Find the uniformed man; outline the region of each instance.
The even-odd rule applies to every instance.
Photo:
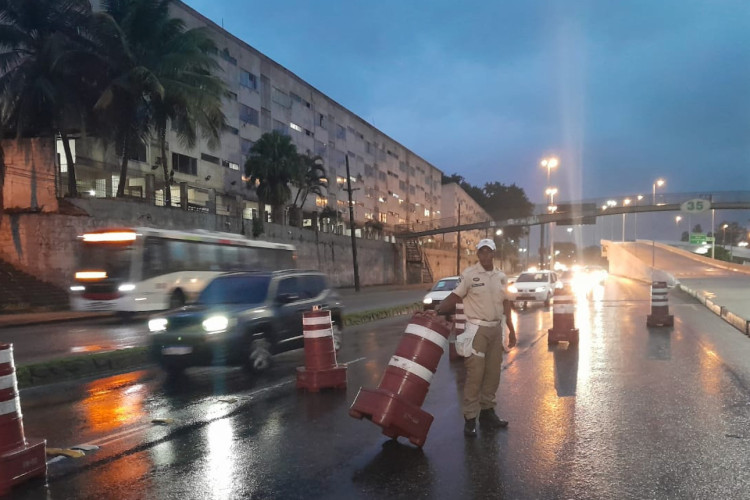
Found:
[[[471,437],[476,436],[477,432],[476,426],[477,416],[481,427],[493,430],[507,427],[508,422],[499,418],[495,412],[497,390],[499,386],[503,352],[503,333],[502,322],[504,318],[509,329],[508,346],[512,348],[516,343],[516,336],[510,313],[510,303],[506,298],[507,276],[494,266],[495,242],[491,239],[482,239],[477,246],[478,263],[464,270],[457,286],[447,298],[438,306],[437,314],[448,314],[452,312],[459,299],[463,299],[464,309],[467,320],[467,331],[476,330],[469,356],[465,358],[466,375],[462,408],[465,420],[464,435]]]

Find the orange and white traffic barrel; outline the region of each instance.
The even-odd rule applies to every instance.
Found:
[[[330,310],[312,310],[303,313],[303,331],[305,366],[297,368],[297,388],[302,388],[312,392],[317,392],[322,388],[346,388],[346,366],[339,366],[336,359],[335,345],[333,337],[333,327]]]
[[[352,417],[360,419],[367,418],[384,429],[382,433],[394,439],[405,435],[414,445],[422,447],[434,417],[421,409],[441,356],[447,349],[450,330],[444,320],[421,313],[415,313],[411,319],[400,342],[385,371],[378,388],[374,390],[361,388],[349,412]]]
[[[37,439],[25,439],[19,394],[18,392],[12,344],[0,344],[0,495],[8,494],[13,486],[35,477],[46,476],[46,441]]]
[[[663,281],[652,282],[651,289],[651,314],[647,316],[647,326],[674,326],[674,316],[669,314],[668,301],[667,295],[668,291],[667,283]]]
[[[573,345],[577,344],[579,340],[579,331],[575,326],[575,314],[576,300],[571,287],[568,283],[559,288],[555,289],[553,297],[553,325],[551,329],[548,329],[548,345],[552,345],[562,341],[566,341]]]

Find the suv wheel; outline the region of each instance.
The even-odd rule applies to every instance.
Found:
[[[262,338],[252,340],[247,348],[246,361],[248,368],[255,372],[261,372],[269,368],[271,363],[271,354],[270,350],[271,346],[268,340]]]

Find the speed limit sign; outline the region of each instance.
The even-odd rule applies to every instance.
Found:
[[[693,199],[685,202],[681,204],[681,211],[688,213],[700,213],[705,212],[711,209],[711,203],[709,200],[699,199]]]

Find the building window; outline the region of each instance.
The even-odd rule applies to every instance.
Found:
[[[250,107],[240,103],[240,108],[239,115],[240,121],[245,125],[249,124],[252,125],[259,126],[259,115],[258,111]]]
[[[272,101],[278,104],[283,107],[287,108],[291,108],[291,99],[288,94],[279,89],[275,87],[272,87]]]
[[[197,159],[189,156],[172,152],[172,168],[177,172],[178,172],[190,175],[197,176]]]
[[[220,55],[222,59],[226,61],[235,66],[237,65],[237,59],[231,56],[229,52],[228,48],[224,48],[221,52]]]
[[[232,170],[239,171],[239,164],[226,160],[222,160],[222,166],[228,168]]]
[[[273,120],[273,130],[285,135],[289,135],[289,128],[282,122],[277,120]]]
[[[212,163],[216,164],[220,164],[220,159],[217,157],[205,153],[201,153],[201,160]]]
[[[240,70],[240,85],[253,90],[257,90],[258,88],[257,76],[245,70]]]

